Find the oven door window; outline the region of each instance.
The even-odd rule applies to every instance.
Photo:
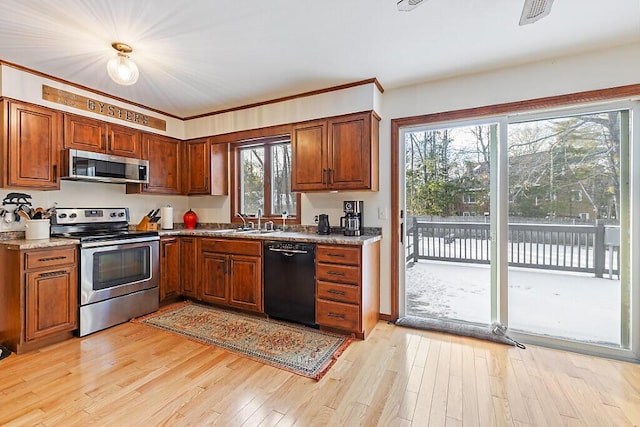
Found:
[[[105,289],[125,284],[129,284],[144,280],[148,280],[151,276],[151,249],[148,245],[143,247],[125,248],[114,250],[97,252],[93,254],[93,289],[98,290]]]

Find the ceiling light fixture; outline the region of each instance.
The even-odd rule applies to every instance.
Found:
[[[139,71],[136,65],[127,55],[134,50],[128,45],[120,42],[116,42],[111,45],[118,52],[117,56],[109,60],[107,64],[107,72],[113,81],[118,84],[127,86],[135,84],[137,82],[139,75]]]

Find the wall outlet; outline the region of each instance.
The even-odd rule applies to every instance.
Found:
[[[381,220],[387,220],[388,218],[388,209],[385,207],[378,207],[378,219]]]

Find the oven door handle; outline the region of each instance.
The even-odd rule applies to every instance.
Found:
[[[107,240],[98,241],[92,242],[86,242],[81,244],[81,248],[90,248],[110,246],[114,246],[128,244],[149,242],[156,241],[160,240],[159,236],[147,236],[145,237],[133,238],[129,239]]]

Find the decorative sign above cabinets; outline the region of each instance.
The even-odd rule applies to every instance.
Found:
[[[166,131],[166,121],[137,112],[120,107],[70,92],[44,85],[42,86],[42,98],[45,100],[106,116],[149,127],[163,131]]]

